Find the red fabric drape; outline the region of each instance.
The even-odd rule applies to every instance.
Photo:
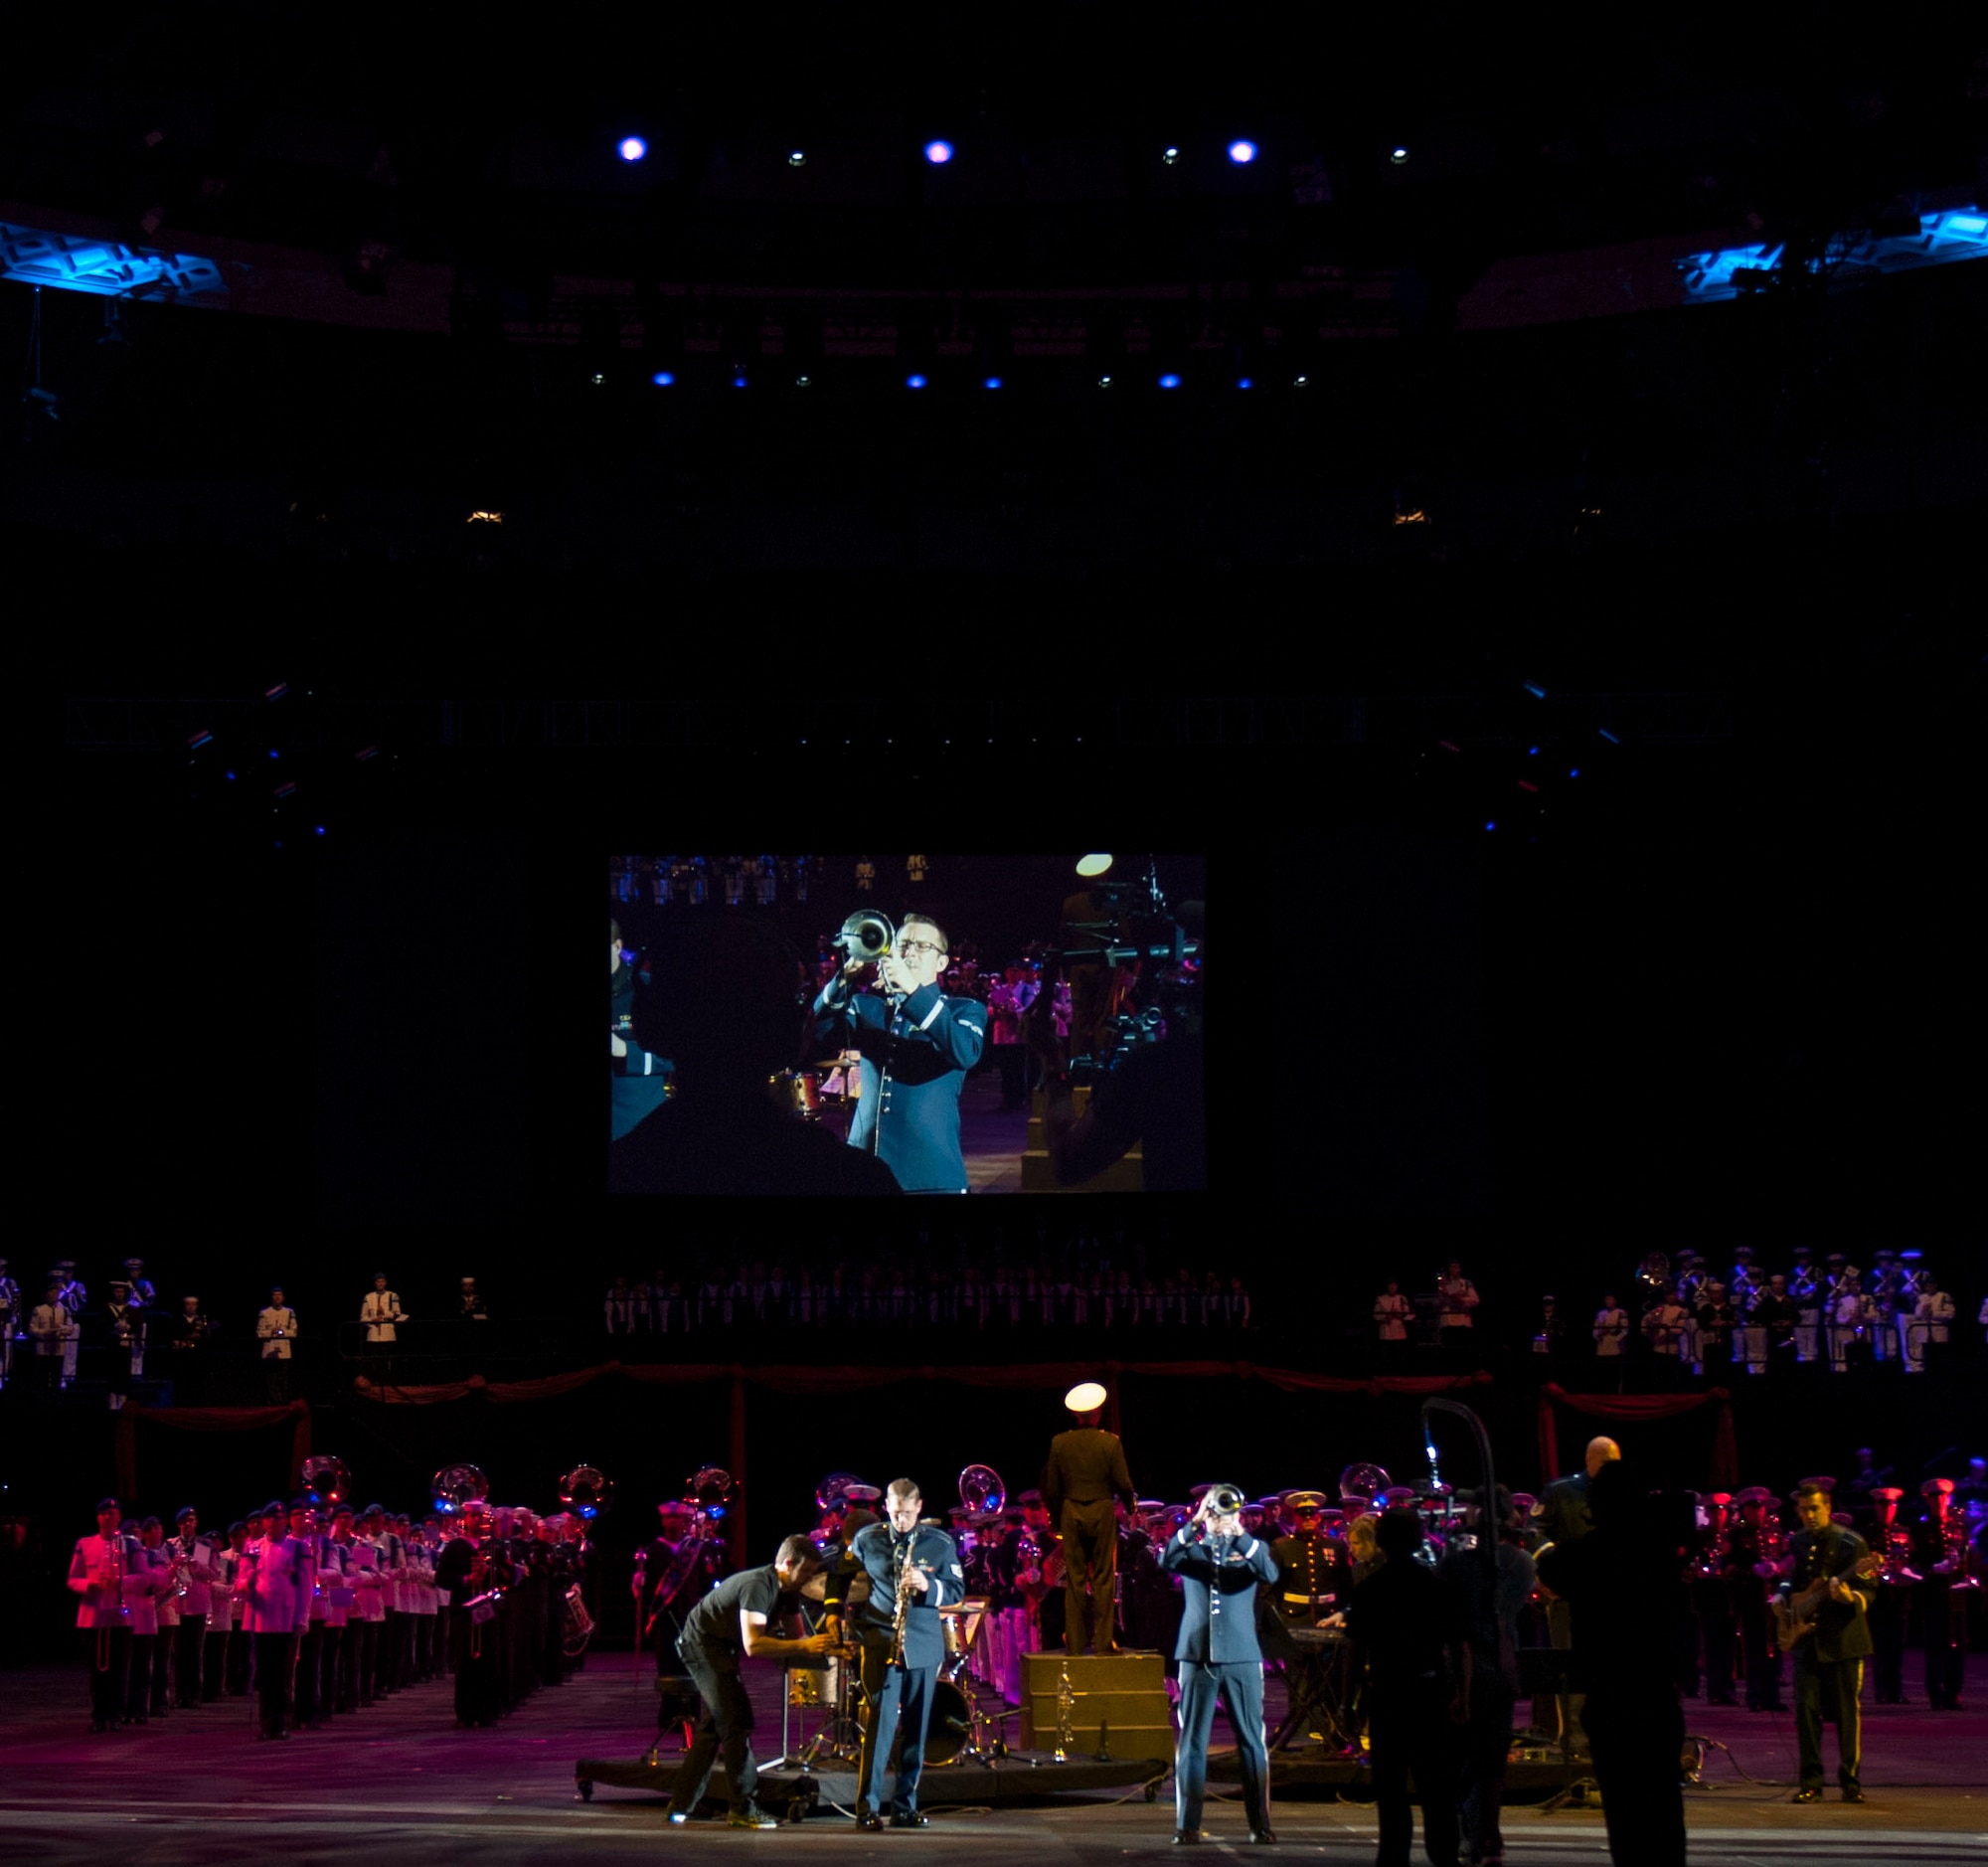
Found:
[[[1599,1420],[1642,1421],[1672,1418],[1710,1406],[1717,1406],[1711,1479],[1712,1485],[1732,1489],[1739,1485],[1737,1442],[1729,1389],[1713,1388],[1699,1394],[1675,1396],[1631,1396],[1572,1394],[1552,1382],[1540,1389],[1539,1436],[1544,1483],[1560,1473],[1555,1403]]]
[[[265,1408],[148,1408],[127,1401],[116,1416],[115,1450],[119,1494],[134,1499],[137,1488],[137,1425],[140,1419],[157,1426],[200,1432],[242,1432],[261,1430],[290,1421],[293,1430],[289,1482],[297,1484],[304,1461],[310,1456],[311,1432],[309,1407],[303,1400]]]

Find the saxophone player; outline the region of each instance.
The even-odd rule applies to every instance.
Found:
[[[831,1635],[844,1623],[861,1648],[861,1682],[867,1710],[863,1735],[856,1819],[859,1829],[877,1832],[884,1824],[880,1780],[902,1727],[901,1763],[890,1799],[890,1825],[896,1829],[928,1826],[915,1801],[938,1670],[946,1649],[937,1609],[961,1602],[966,1591],[956,1545],[945,1531],[920,1521],[922,1499],[916,1481],[900,1477],[889,1485],[885,1499],[887,1520],[859,1530],[830,1582],[825,1601]],[[870,1580],[869,1600],[844,1615],[849,1587],[860,1572]]]

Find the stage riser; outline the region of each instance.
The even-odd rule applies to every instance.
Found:
[[[1054,1751],[1060,1743],[1059,1693],[1066,1666],[1075,1703],[1070,1714],[1072,1738],[1067,1754],[1089,1758],[1105,1747],[1112,1758],[1149,1758],[1171,1763],[1175,1748],[1171,1706],[1165,1690],[1164,1660],[1157,1654],[1066,1655],[1052,1651],[1025,1655],[1018,1741],[1023,1749]]]

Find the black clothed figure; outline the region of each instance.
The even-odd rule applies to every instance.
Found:
[[[1754,1566],[1767,1560],[1761,1529],[1743,1520],[1729,1533],[1727,1570],[1728,1588],[1738,1631],[1746,1685],[1746,1705],[1749,1710],[1785,1711],[1781,1694],[1781,1657],[1771,1641],[1772,1621],[1767,1599],[1768,1582],[1754,1572]]]
[[[89,1680],[92,1729],[111,1730],[125,1722],[132,1639],[129,1627],[122,1625],[103,1629],[88,1626],[80,1630]]]
[[[1968,1591],[1956,1591],[1949,1577],[1934,1573],[1938,1565],[1950,1561],[1965,1545],[1957,1536],[1949,1542],[1939,1517],[1928,1516],[1917,1528],[1914,1568],[1924,1579],[1918,1588],[1924,1647],[1924,1678],[1928,1703],[1935,1709],[1959,1709],[1963,1675]]]
[[[775,1566],[769,1564],[740,1572],[709,1592],[691,1612],[679,1641],[679,1656],[701,1699],[702,1713],[693,1744],[672,1781],[669,1805],[672,1813],[693,1814],[721,1753],[726,1771],[728,1801],[734,1814],[752,1807],[758,1772],[751,1748],[752,1709],[739,1673],[743,1652],[741,1613],[760,1613],[770,1625],[781,1611],[783,1592]]]
[[[498,1673],[501,1651],[498,1617],[476,1618],[484,1610],[468,1608],[469,1600],[509,1581],[509,1569],[496,1552],[493,1539],[488,1554],[467,1536],[457,1536],[446,1545],[436,1563],[435,1587],[448,1592],[451,1600],[451,1668],[455,1682],[454,1702],[456,1721],[461,1727],[493,1726],[503,1707]],[[368,1631],[375,1623],[364,1623]]]
[[[1459,1785],[1464,1840],[1473,1861],[1502,1857],[1501,1813],[1519,1679],[1517,1619],[1534,1591],[1536,1576],[1531,1555],[1508,1538],[1496,1548],[1496,1586],[1488,1590],[1481,1560],[1475,1551],[1451,1551],[1438,1566],[1438,1578],[1455,1593],[1468,1634],[1472,1658],[1468,1725],[1462,1736],[1462,1763]]]
[[[1419,1526],[1391,1510],[1383,1518],[1379,1533],[1388,1561],[1356,1587],[1346,1609],[1346,1629],[1363,1675],[1372,1773],[1380,1826],[1379,1867],[1408,1867],[1413,1829],[1408,1788],[1411,1772],[1422,1811],[1424,1849],[1429,1862],[1451,1867],[1459,1853],[1457,1787],[1463,1757],[1463,1729],[1452,1713],[1466,1708],[1467,1631],[1458,1597],[1412,1557],[1421,1540]]]
[[[677,1647],[690,1613],[725,1571],[724,1551],[717,1540],[698,1537],[688,1532],[676,1539],[661,1535],[637,1551],[638,1573],[642,1586],[636,1607],[643,1639],[654,1647],[657,1679],[657,1735],[697,1717],[699,1689],[685,1668]]]
[[[1644,1494],[1630,1469],[1615,1460],[1603,1466],[1586,1488],[1593,1530],[1569,1546],[1549,1550],[1538,1561],[1539,1580],[1571,1607],[1574,1665],[1584,1696],[1581,1718],[1601,1794],[1611,1857],[1618,1867],[1680,1867],[1687,1857],[1679,1762],[1686,1729],[1664,1642],[1652,1633],[1649,1605],[1675,1595],[1679,1568],[1694,1538],[1688,1503]]]
[[[1692,1604],[1703,1643],[1704,1683],[1707,1701],[1712,1705],[1731,1706],[1737,1703],[1735,1661],[1736,1641],[1731,1600],[1726,1578],[1722,1574],[1709,1577],[1698,1575],[1692,1580]]]

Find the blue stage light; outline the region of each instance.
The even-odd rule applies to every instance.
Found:
[[[908,387],[913,390],[918,390],[927,386],[927,379],[924,375],[913,373],[906,379]]]
[[[984,380],[983,387],[988,390],[999,390],[1002,386],[1002,379],[997,376],[990,376]]]
[[[1158,380],[1159,387],[1164,390],[1171,390],[1179,387],[1182,380],[1178,374],[1169,372],[1161,375]]]
[[[1245,377],[1238,380],[1237,387],[1241,390],[1248,390],[1253,386],[1252,379]]]
[[[1529,748],[1529,756],[1538,756],[1540,749],[1537,745]]]
[[[1528,681],[1523,684],[1527,692],[1538,698],[1544,699],[1546,695],[1544,688],[1534,682]]]
[[[651,380],[653,385],[660,387],[667,387],[673,385],[675,378],[672,372],[664,371],[657,371],[652,376]]]
[[[924,155],[928,162],[935,165],[943,165],[951,160],[953,153],[952,145],[942,140],[934,140],[925,146]]]
[[[742,389],[747,386],[747,377],[743,373],[739,373],[732,378],[733,386]]]
[[[646,145],[643,139],[637,136],[630,136],[623,139],[618,146],[619,153],[623,160],[632,163],[640,160],[646,155]]]
[[[1228,153],[1231,161],[1239,165],[1250,163],[1257,153],[1255,144],[1243,139],[1239,139],[1229,146]]]
[[[326,833],[323,825],[316,826],[315,832],[318,836],[322,836]]]
[[[1497,825],[1495,820],[1488,820],[1485,825],[1486,832],[1495,831]]]
[[[279,751],[275,749],[270,749],[267,755],[269,759],[274,760],[279,759]]]
[[[1570,778],[1577,778],[1579,774],[1579,767],[1570,768],[1569,774]]]
[[[1612,744],[1620,745],[1620,741],[1614,734],[1606,729],[1597,729],[1601,738]]]
[[[226,778],[230,781],[235,781],[237,775],[232,769],[226,773]]]

